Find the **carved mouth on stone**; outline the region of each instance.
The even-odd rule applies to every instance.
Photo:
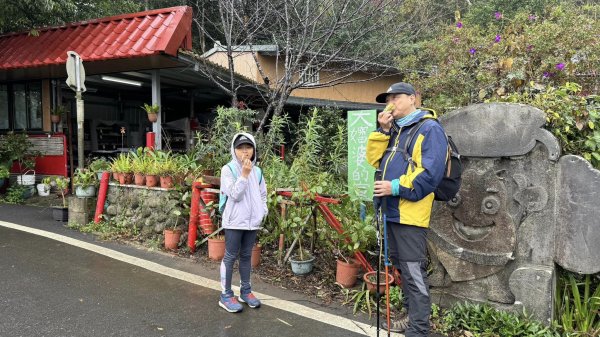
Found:
[[[456,234],[463,239],[467,241],[478,241],[482,240],[490,234],[492,228],[495,224],[495,222],[485,226],[477,226],[477,227],[465,225],[464,223],[456,219],[454,219],[453,229]]]

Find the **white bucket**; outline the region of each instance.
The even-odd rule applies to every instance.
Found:
[[[49,196],[50,194],[50,185],[42,184],[37,184],[38,195],[41,196]]]
[[[17,176],[17,184],[22,185],[28,186],[35,185],[35,171],[31,170],[27,170],[24,174]],[[28,174],[29,172],[33,172],[33,174]]]

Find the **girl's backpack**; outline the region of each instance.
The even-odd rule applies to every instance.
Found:
[[[228,197],[222,190],[219,195],[219,212],[222,214],[224,210]],[[236,167],[231,162],[227,164],[227,165],[231,171],[235,180],[237,180],[238,175]],[[257,176],[259,183],[259,185],[262,181],[262,172],[260,168],[254,165],[253,170]]]

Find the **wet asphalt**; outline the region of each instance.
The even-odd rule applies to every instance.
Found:
[[[0,226],[0,336],[284,336],[361,336],[353,332],[269,306],[253,309],[245,307],[243,313],[231,314],[219,308],[216,301],[220,292],[160,274],[80,248],[47,238]],[[52,221],[49,210],[24,206],[0,205],[0,220],[52,231],[93,243],[94,237],[68,229],[58,223]],[[134,254],[144,255],[125,247]]]

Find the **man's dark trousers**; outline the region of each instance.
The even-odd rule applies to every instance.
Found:
[[[415,337],[428,336],[429,330],[429,318],[431,309],[431,305],[429,291],[429,283],[427,277],[427,233],[428,229],[416,226],[406,225],[388,221],[387,226],[387,233],[389,244],[389,254],[392,264],[401,272],[402,284],[402,291],[404,295],[403,306],[408,309],[409,319],[409,325],[405,333],[405,337]]]

